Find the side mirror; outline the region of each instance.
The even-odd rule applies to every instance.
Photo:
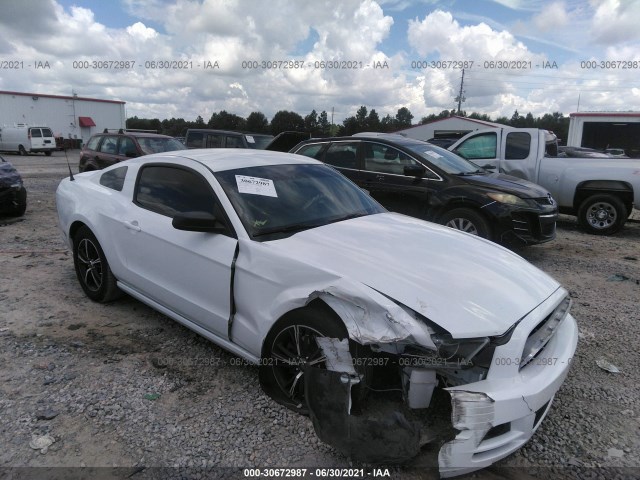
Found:
[[[172,222],[172,226],[176,229],[185,231],[214,233],[224,233],[226,229],[217,219],[213,214],[206,212],[186,212],[184,213],[180,213],[174,216]]]
[[[426,168],[424,166],[420,165],[406,165],[408,166],[404,166],[404,175],[407,176],[422,177],[424,176],[426,172]]]

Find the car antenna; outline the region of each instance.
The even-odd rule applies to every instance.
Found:
[[[64,149],[66,159],[70,175],[70,181],[74,181],[74,178],[68,157],[66,149]]]

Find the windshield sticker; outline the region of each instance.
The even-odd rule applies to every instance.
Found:
[[[424,153],[427,155],[433,158],[438,159],[443,158],[443,156],[436,152],[429,150],[425,151]]]
[[[273,180],[241,175],[235,175],[239,193],[243,193],[266,196],[273,197],[278,197]]]
[[[246,135],[245,137],[248,143],[255,143],[255,139],[250,135]]]

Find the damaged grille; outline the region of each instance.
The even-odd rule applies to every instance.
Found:
[[[549,316],[548,316],[533,329],[526,341],[521,358],[520,369],[524,368],[528,364],[542,351],[568,313],[571,303],[570,297],[566,296]]]

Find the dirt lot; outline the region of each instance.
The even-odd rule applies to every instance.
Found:
[[[108,305],[94,304],[84,296],[76,280],[72,260],[58,233],[54,193],[59,181],[68,174],[63,152],[52,156],[6,157],[22,173],[30,198],[25,218],[0,220],[0,476],[69,476],[93,467],[122,467],[97,471],[104,477],[189,476],[243,476],[243,471],[224,467],[350,467],[349,461],[318,440],[308,419],[283,409],[259,391],[257,370],[130,297]],[[581,478],[640,478],[640,349],[640,213],[637,209],[622,233],[607,239],[581,233],[572,217],[561,217],[556,241],[517,252],[561,282],[571,293],[574,302],[572,311],[580,327],[580,341],[572,369],[545,422],[527,446],[474,478],[570,477]],[[419,460],[409,467],[389,467],[391,478],[420,477]],[[29,442],[42,437],[55,440],[48,448],[34,449]],[[609,373],[596,364],[602,358],[618,367],[621,373]],[[72,470],[24,469],[14,467],[86,467]],[[78,152],[68,152],[73,168],[77,172]]]

